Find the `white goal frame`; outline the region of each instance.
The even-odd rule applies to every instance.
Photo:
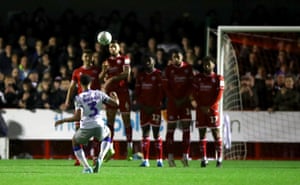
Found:
[[[299,32],[300,34],[300,26],[218,26],[217,33],[217,73],[223,76],[224,74],[224,64],[223,57],[224,53],[222,49],[224,45],[222,37],[228,32]],[[219,110],[220,116],[220,118],[223,118],[223,97],[220,102]],[[223,119],[221,119],[221,123],[223,126]]]

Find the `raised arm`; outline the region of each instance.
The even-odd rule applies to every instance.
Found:
[[[76,88],[76,84],[75,81],[72,80],[70,85],[68,89],[65,101],[65,105],[68,107],[70,104],[71,98],[74,94],[75,88]]]

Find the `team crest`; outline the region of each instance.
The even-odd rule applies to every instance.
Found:
[[[123,62],[121,60],[117,60],[117,63],[120,64]]]

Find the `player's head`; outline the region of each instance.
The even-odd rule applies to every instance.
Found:
[[[155,63],[155,59],[153,57],[149,56],[145,56],[143,60],[144,66],[146,70],[150,70],[154,68]]]
[[[171,52],[171,58],[172,64],[176,65],[180,65],[183,60],[183,54],[178,50],[174,50],[172,51]]]
[[[204,72],[213,72],[215,67],[215,60],[214,58],[210,56],[207,56],[203,58],[202,63],[203,61],[203,66]]]
[[[82,53],[82,57],[83,65],[92,65],[92,52],[93,54],[92,50],[88,49],[84,49]]]
[[[116,56],[120,54],[120,46],[117,40],[113,40],[109,45],[109,51],[111,55]]]
[[[83,88],[86,87],[84,88],[88,88],[91,83],[91,81],[92,81],[90,76],[86,74],[82,74],[80,77],[80,83]]]

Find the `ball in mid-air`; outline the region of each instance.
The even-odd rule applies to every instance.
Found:
[[[102,31],[100,32],[99,32],[97,36],[97,40],[100,44],[105,45],[111,44],[110,43],[112,40],[112,36],[110,32],[106,31]]]

